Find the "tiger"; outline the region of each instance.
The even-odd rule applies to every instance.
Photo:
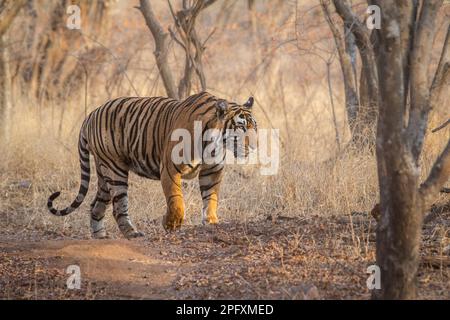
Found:
[[[90,179],[90,155],[93,156],[97,178],[97,189],[95,197],[90,206],[90,230],[93,238],[108,238],[104,221],[106,208],[112,203],[113,216],[121,233],[128,239],[144,236],[133,224],[128,213],[128,183],[130,171],[140,176],[154,180],[160,180],[166,201],[166,213],[162,219],[164,230],[171,231],[180,228],[185,217],[185,208],[182,191],[182,180],[198,177],[202,202],[202,224],[218,224],[217,213],[219,190],[224,172],[226,151],[231,150],[235,158],[247,158],[249,153],[256,150],[256,141],[257,123],[253,115],[252,108],[255,99],[251,97],[242,105],[219,98],[205,91],[190,96],[182,101],[166,97],[123,97],[110,100],[90,113],[83,122],[79,133],[78,148],[81,178],[78,194],[69,207],[61,210],[54,208],[53,201],[60,196],[60,191],[54,193],[48,198],[47,207],[51,214],[58,216],[65,216],[76,210],[83,202],[88,191]],[[202,136],[208,129],[219,130],[224,148],[223,156],[214,163],[198,161],[175,163],[171,156],[174,146],[180,142],[170,139],[175,129],[182,128],[192,133],[195,121],[201,121]],[[237,132],[232,143],[227,143],[231,135],[227,132]],[[191,143],[195,142],[191,133]]]

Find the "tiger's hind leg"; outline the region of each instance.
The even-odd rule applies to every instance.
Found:
[[[102,189],[98,191],[95,200],[91,204],[91,221],[90,223],[92,235],[93,238],[101,239],[107,237],[106,230],[104,223],[105,212],[107,208],[111,201],[109,194]]]
[[[101,166],[102,173],[105,172],[104,177],[111,195],[113,207],[113,215],[122,234],[128,239],[144,236],[143,234],[137,230],[131,222],[128,212],[128,170],[125,165],[120,166],[116,163],[113,170],[106,166]]]
[[[92,237],[98,239],[103,239],[107,237],[106,229],[104,223],[105,212],[108,206],[111,202],[111,198],[109,190],[107,189],[107,185],[98,169],[97,171],[98,183],[98,188],[96,196],[94,200],[91,204],[91,218],[90,222]]]

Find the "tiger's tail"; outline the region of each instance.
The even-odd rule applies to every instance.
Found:
[[[53,202],[60,194],[60,192],[56,192],[51,195],[48,199],[47,205],[48,209],[53,215],[60,216],[64,216],[69,214],[78,208],[82,203],[88,191],[89,184],[90,178],[90,165],[88,145],[87,141],[83,134],[83,128],[80,133],[79,141],[78,145],[79,157],[81,172],[81,180],[79,189],[78,194],[74,201],[67,208],[60,210],[53,208]]]

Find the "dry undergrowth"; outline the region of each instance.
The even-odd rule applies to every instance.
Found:
[[[184,187],[187,215],[186,225],[181,231],[166,235],[161,226],[161,218],[165,211],[165,203],[159,182],[142,179],[134,175],[130,179],[130,214],[134,222],[147,236],[141,243],[146,247],[154,249],[149,256],[159,253],[158,258],[182,265],[184,271],[177,274],[164,298],[254,298],[301,299],[308,298],[364,299],[371,296],[365,285],[367,266],[375,262],[374,232],[376,223],[368,213],[377,199],[376,169],[374,157],[369,150],[348,150],[340,158],[328,162],[302,161],[296,159],[297,151],[282,151],[279,174],[272,176],[261,176],[257,167],[228,167],[223,184],[219,209],[221,224],[216,228],[200,227],[200,211],[201,201],[196,180],[186,181]],[[18,244],[17,251],[3,252],[0,265],[2,276],[3,298],[81,298],[130,297],[113,283],[92,279],[88,288],[75,292],[64,289],[65,269],[57,268],[52,261],[44,258],[30,259],[20,254],[20,242],[27,241],[81,239],[89,239],[89,202],[93,197],[92,189],[81,209],[64,218],[53,217],[46,211],[46,199],[52,191],[63,190],[57,205],[62,207],[70,202],[78,189],[78,162],[76,154],[69,147],[75,145],[75,138],[63,142],[51,135],[49,128],[40,135],[35,119],[30,113],[28,118],[18,117],[8,146],[2,145],[4,152],[0,153],[1,177],[0,227],[3,241]],[[449,299],[449,269],[447,263],[449,251],[449,216],[445,209],[424,229],[423,262],[420,269],[419,283],[421,297],[433,299]],[[435,136],[428,136],[426,150],[432,154],[440,151],[436,145],[443,142]],[[108,231],[113,238],[121,238],[111,214],[107,214]],[[433,158],[424,156],[424,168],[428,168]],[[448,201],[443,194],[436,203],[442,204]],[[95,187],[95,177],[90,185]]]
[[[180,232],[167,235],[162,231],[161,218],[165,211],[165,202],[159,182],[146,180],[133,175],[130,179],[130,214],[133,221],[147,235],[142,244],[161,252],[160,258],[194,266],[178,276],[168,297],[191,298],[302,298],[301,292],[304,286],[316,286],[320,298],[369,298],[369,293],[365,286],[366,267],[374,262],[374,222],[368,214],[378,199],[375,155],[370,148],[347,148],[340,157],[330,160],[336,153],[335,136],[325,75],[325,66],[316,58],[299,52],[299,47],[279,44],[293,36],[293,14],[281,24],[273,20],[270,12],[262,12],[258,18],[261,24],[259,43],[267,46],[257,54],[249,45],[250,38],[244,21],[237,20],[217,32],[210,41],[205,56],[208,86],[211,93],[243,103],[251,93],[256,97],[255,114],[261,128],[278,128],[283,143],[278,174],[271,176],[260,176],[258,167],[228,166],[222,185],[219,208],[221,223],[216,230],[199,226],[201,202],[197,180],[185,181],[186,225]],[[84,116],[84,97],[75,94],[63,102],[51,101],[41,104],[17,94],[14,99],[7,139],[0,142],[0,241],[11,242],[89,238],[89,202],[94,196],[95,177],[91,183],[91,189],[85,202],[79,210],[64,218],[50,216],[46,208],[47,197],[54,191],[61,190],[62,194],[54,204],[60,208],[69,204],[78,191],[79,171],[76,144],[79,127]],[[53,269],[47,260],[28,260],[23,256],[1,251],[0,256],[0,290],[13,290],[0,292],[0,297],[36,298],[34,280],[38,285],[41,298],[78,296],[84,298],[109,297],[106,283],[78,293],[68,292],[60,288],[64,273]],[[118,58],[129,61],[128,75],[141,95],[164,95],[153,67],[153,56],[147,31],[137,10],[118,10],[114,25],[115,32],[100,41],[108,45]],[[448,254],[450,231],[448,213],[444,213],[425,227],[423,255],[429,260],[420,269],[420,293],[423,298],[449,299],[449,267],[431,260]],[[329,50],[332,39],[316,39],[327,32],[327,27],[309,7],[311,1],[305,1],[305,6],[300,6],[297,46],[313,44]],[[424,178],[450,135],[450,127],[435,134],[428,134],[422,161]],[[338,129],[343,147],[349,136],[346,124],[339,66],[335,63],[332,69]],[[94,83],[92,78],[88,94],[88,111],[110,98],[111,92],[106,93],[102,83]],[[448,92],[440,108],[432,114],[430,128],[437,127],[448,115]],[[113,96],[134,94],[121,73]],[[120,238],[115,221],[107,214],[107,228],[113,238]],[[448,203],[448,195],[440,195],[436,201],[437,205]],[[208,31],[212,20],[205,17],[201,22]],[[118,62],[113,59],[104,65],[114,65]],[[121,35],[121,41],[114,42],[116,35]],[[120,15],[129,11],[127,19]],[[257,66],[261,60],[270,62]],[[100,75],[110,75],[107,70]]]
[[[113,243],[114,252],[108,246],[109,241],[96,241],[90,245],[83,242],[81,249],[71,255],[68,247],[76,247],[79,242],[69,239],[86,238],[73,230],[68,230],[64,233],[35,232],[20,244],[15,243],[16,234],[2,239],[6,246],[0,255],[0,270],[3,276],[0,281],[0,297],[25,299],[72,298],[90,299],[115,298],[241,299],[365,299],[371,297],[366,285],[366,267],[374,263],[374,221],[366,214],[355,213],[348,217],[338,215],[298,217],[270,216],[257,222],[239,223],[232,222],[220,224],[216,227],[188,226],[177,232],[166,235],[157,222],[139,226],[146,232],[146,238],[128,243],[139,246],[141,251],[138,256],[130,250],[120,250],[124,242]],[[445,245],[441,238],[448,230],[449,212],[424,227],[424,242],[419,277],[420,299],[447,299],[450,288],[448,265],[429,258],[441,255]],[[80,290],[66,290],[65,283],[67,276],[64,272],[66,266],[75,262],[90,270]],[[151,260],[157,260],[161,270],[122,264],[114,261],[143,261],[144,254]],[[49,255],[41,252],[52,252],[52,246],[64,246],[68,248]],[[34,241],[38,239],[59,240],[51,246]],[[121,272],[119,277],[105,279],[105,269],[110,276]],[[170,277],[161,288],[161,276]],[[90,259],[88,247],[96,252]],[[87,265],[82,259],[88,255]]]

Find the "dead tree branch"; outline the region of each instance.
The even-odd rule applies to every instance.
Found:
[[[426,206],[430,206],[436,196],[450,177],[450,140],[442,153],[438,158],[433,166],[427,179],[421,186],[419,190],[420,193]]]
[[[155,15],[149,0],[140,0],[140,5],[138,8],[143,15],[146,23],[152,34],[155,41],[155,49],[154,53],[157,66],[161,76],[164,86],[169,97],[176,99],[179,99],[179,97],[170,67],[168,63],[168,51],[169,47],[168,38],[168,33],[165,32]]]
[[[175,30],[168,28],[168,33],[164,31],[161,25],[155,16],[148,0],[141,0],[140,9],[155,40],[155,54],[157,65],[167,93],[171,97],[178,99],[182,99],[190,94],[194,75],[197,75],[202,90],[206,90],[206,79],[204,73],[202,60],[205,49],[205,45],[214,32],[214,29],[202,43],[195,28],[197,18],[201,11],[213,4],[217,0],[195,0],[191,6],[188,1],[182,1],[182,8],[176,12],[171,4],[170,0],[167,1],[175,26]],[[185,53],[185,59],[183,75],[176,86],[171,70],[168,64],[168,38],[169,34],[175,43],[179,45]]]

